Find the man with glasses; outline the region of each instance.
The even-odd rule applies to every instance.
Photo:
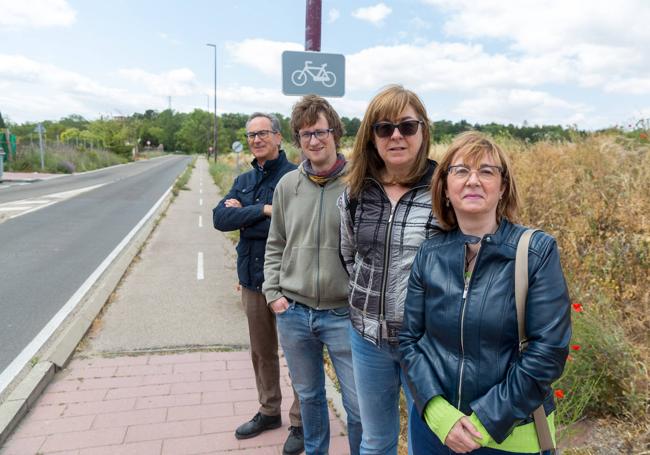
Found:
[[[306,158],[297,169],[285,175],[278,184],[273,198],[271,224],[266,250],[263,289],[270,308],[275,312],[279,337],[291,375],[293,385],[300,399],[300,407],[303,420],[305,450],[308,455],[328,453],[330,434],[322,349],[326,346],[338,378],[347,415],[348,438],[352,455],[359,454],[362,429],[352,366],[352,359],[349,338],[350,325],[347,298],[348,277],[339,257],[340,217],[336,202],[344,188],[343,176],[346,171],[346,159],[337,152],[343,129],[339,116],[325,99],[315,95],[307,95],[293,107],[291,126],[296,142]]]
[[[213,210],[213,226],[220,231],[240,230],[240,238],[237,248],[237,269],[242,295],[242,302],[248,321],[252,359],[260,405],[259,411],[253,418],[236,429],[235,436],[238,440],[255,437],[266,430],[281,427],[281,393],[279,373],[278,342],[275,317],[268,307],[262,291],[262,284],[264,280],[264,261],[265,247],[272,215],[272,200],[275,187],[282,176],[297,167],[290,163],[281,147],[280,123],[275,116],[262,113],[253,113],[246,123],[246,135],[249,148],[255,158],[251,164],[253,169],[237,177],[228,193]],[[289,436],[284,446],[284,455],[300,454],[303,450],[303,437],[298,396],[294,393],[294,401],[290,411]]]

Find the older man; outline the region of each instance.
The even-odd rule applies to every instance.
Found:
[[[325,345],[340,383],[344,406],[346,410],[350,452],[354,455],[359,453],[362,429],[354,380],[349,334],[350,326],[347,294],[348,276],[339,259],[340,217],[336,202],[344,188],[345,159],[337,150],[343,130],[339,116],[325,99],[310,94],[302,99],[293,107],[291,125],[296,141],[306,158],[297,170],[288,173],[278,183],[273,199],[271,223],[266,251],[264,292],[271,308],[275,312],[280,340],[289,368],[294,387],[300,399],[300,407],[303,420],[305,449],[308,455],[328,454],[330,435],[328,409],[324,386],[323,349]]]
[[[237,428],[235,434],[237,439],[253,438],[265,430],[281,427],[281,391],[279,381],[278,341],[274,314],[268,307],[262,291],[262,284],[264,280],[264,261],[265,249],[272,213],[272,200],[275,187],[282,176],[297,167],[288,161],[281,146],[280,126],[276,116],[254,112],[246,123],[246,135],[249,147],[255,158],[251,163],[252,169],[236,178],[231,189],[213,210],[213,226],[220,231],[240,230],[240,239],[236,249],[238,254],[237,269],[242,295],[242,301],[248,320],[252,358],[260,406],[259,411],[252,419]],[[290,432],[284,447],[284,455],[300,454],[303,450],[303,435],[298,398],[294,393],[294,401],[290,411]]]

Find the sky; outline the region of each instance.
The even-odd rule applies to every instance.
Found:
[[[650,116],[650,2],[643,0],[389,0],[382,1],[322,0],[321,52],[345,55],[345,96],[329,99],[341,116],[362,117],[369,100],[385,85],[398,82],[421,96],[431,120],[466,120],[471,123],[556,124],[593,130],[618,125],[626,127]],[[213,108],[214,50],[205,43],[217,44],[217,113],[267,111],[288,115],[298,98],[282,94],[281,54],[285,50],[304,51],[306,0],[0,0],[0,114],[14,122],[53,120],[76,113],[90,120],[169,108],[182,112]]]

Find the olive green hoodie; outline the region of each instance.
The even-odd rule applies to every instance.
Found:
[[[348,276],[339,257],[340,223],[340,215],[336,202],[345,187],[342,177],[347,172],[347,165],[343,172],[322,187],[310,180],[300,164],[298,169],[285,174],[278,183],[273,196],[271,224],[266,246],[263,291],[269,303],[283,296],[316,309],[329,309],[347,306],[348,294]]]

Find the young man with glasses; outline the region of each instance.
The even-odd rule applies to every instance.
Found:
[[[284,176],[278,184],[273,198],[271,223],[266,251],[264,292],[270,307],[275,312],[280,341],[289,367],[293,384],[299,398],[304,431],[305,450],[308,455],[328,453],[330,435],[322,349],[326,346],[338,378],[347,415],[348,436],[351,455],[359,454],[362,429],[355,387],[349,338],[350,325],[347,298],[348,277],[339,257],[339,231],[340,217],[336,202],[345,186],[342,178],[346,171],[346,159],[337,152],[343,129],[339,116],[325,99],[315,95],[307,95],[292,108],[291,127],[297,142],[306,158],[298,168]]]
[[[236,439],[245,439],[254,437],[266,430],[281,427],[281,391],[279,375],[278,341],[274,314],[268,307],[262,291],[262,284],[264,280],[264,258],[266,241],[271,221],[273,192],[280,178],[297,167],[288,161],[281,146],[280,124],[275,116],[262,113],[253,113],[247,122],[246,131],[248,146],[255,158],[251,164],[253,169],[237,177],[228,193],[213,210],[213,226],[220,231],[240,230],[240,239],[237,248],[237,270],[242,293],[242,303],[248,319],[252,359],[260,407],[259,412],[249,421],[238,427],[235,433]],[[284,455],[300,454],[303,450],[302,426],[298,398],[294,391],[294,401],[290,411],[290,433],[284,447]]]

